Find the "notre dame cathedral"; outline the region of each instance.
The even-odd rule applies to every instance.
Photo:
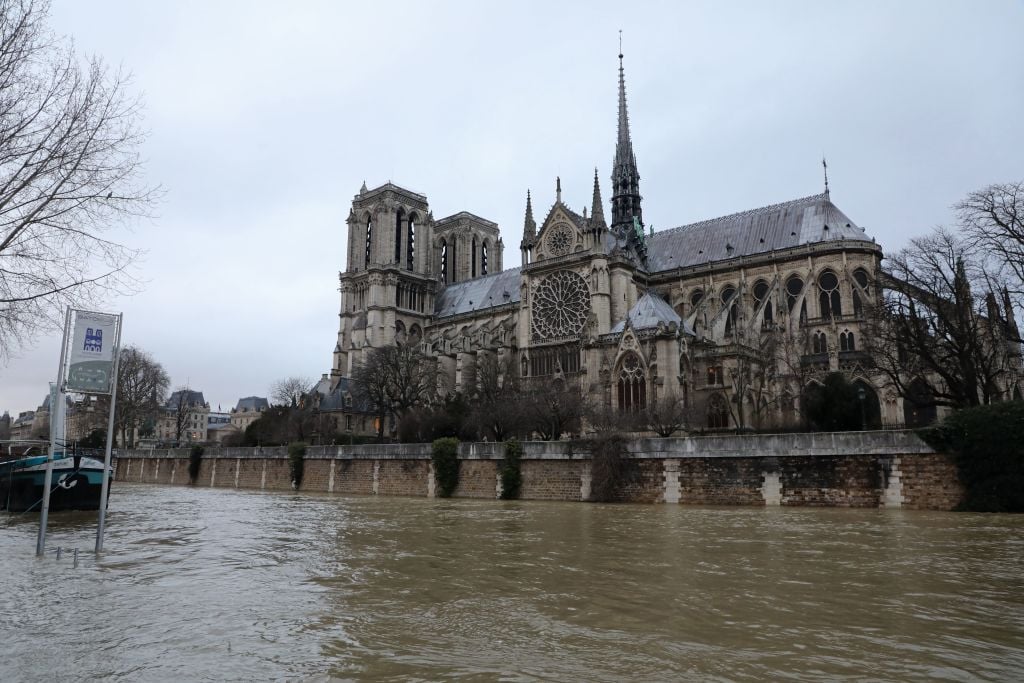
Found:
[[[525,377],[576,381],[587,398],[627,412],[670,398],[697,410],[704,429],[784,427],[798,422],[799,397],[807,384],[840,370],[858,385],[869,423],[925,422],[935,415],[918,416],[872,367],[863,351],[864,306],[878,295],[882,248],[833,203],[826,192],[653,233],[645,230],[638,164],[632,147],[622,58],[619,54],[617,135],[611,179],[609,221],[595,171],[591,209],[578,213],[563,202],[558,181],[553,204],[542,215],[527,192],[520,267],[503,269],[503,244],[497,224],[465,211],[435,220],[426,197],[390,183],[369,190],[365,184],[354,198],[348,220],[347,267],[340,275],[340,327],[333,356],[331,389],[346,381],[370,348],[416,343],[439,362],[451,390],[464,391],[475,381],[475,368],[482,358],[494,357]]]

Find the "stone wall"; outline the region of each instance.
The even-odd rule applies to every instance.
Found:
[[[710,505],[881,507],[952,510],[964,495],[951,458],[933,451],[909,431],[723,436],[628,440],[628,462],[617,499],[628,502]],[[331,493],[400,496],[434,496],[435,487],[429,444],[308,447],[300,490]],[[590,456],[584,443],[563,441],[523,443],[521,499],[583,501],[590,499],[592,480]],[[195,486],[292,491],[286,448],[226,448],[209,450],[203,457]],[[122,452],[117,460],[116,481],[188,486],[188,449],[171,450],[141,450]],[[495,499],[500,493],[499,469],[503,455],[502,444],[492,443],[460,443],[460,480],[454,497]]]

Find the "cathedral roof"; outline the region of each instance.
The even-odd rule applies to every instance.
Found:
[[[443,318],[520,301],[520,267],[505,270],[499,273],[448,285],[439,294],[435,302],[435,318]]]
[[[685,332],[693,335],[693,330],[683,323],[681,318],[664,299],[648,290],[626,314],[630,324],[635,330],[655,328],[662,324],[667,325],[673,324],[684,327]],[[610,331],[613,335],[625,331],[626,319],[616,324]]]
[[[829,195],[825,193],[708,220],[655,233],[647,238],[650,273],[763,253],[807,244],[846,240],[869,241],[870,237],[831,202]]]

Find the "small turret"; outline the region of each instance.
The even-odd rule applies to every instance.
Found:
[[[529,263],[532,250],[536,243],[537,229],[533,214],[531,196],[528,189],[524,223],[523,238],[521,244],[522,264],[525,265]]]
[[[1011,341],[1020,342],[1021,338],[1020,332],[1014,315],[1012,302],[1007,288],[1003,287],[1002,296],[1005,312],[1005,317],[1007,334]]]

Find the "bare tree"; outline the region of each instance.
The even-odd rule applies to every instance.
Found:
[[[48,2],[27,0],[0,0],[0,354],[7,354],[40,327],[59,324],[64,306],[97,303],[110,294],[134,291],[138,286],[128,269],[140,252],[107,237],[108,230],[150,212],[158,193],[139,181],[141,165],[138,149],[144,137],[138,126],[141,103],[127,94],[126,76],[110,72],[97,57],[83,63],[68,41],[54,37],[47,28]]]
[[[969,244],[947,230],[938,229],[930,235],[911,240],[910,246],[889,259],[882,301],[869,307],[864,339],[875,363],[904,397],[914,396],[933,405],[963,407],[1000,400],[1002,392],[1001,381],[1010,368],[1006,326],[999,317],[992,290],[999,289],[982,258]],[[927,397],[910,388],[913,383],[927,387]],[[989,294],[976,298],[975,291],[987,290]]]
[[[121,443],[128,448],[133,447],[136,431],[142,429],[143,425],[157,417],[161,407],[165,402],[170,380],[164,368],[145,351],[135,346],[127,346],[121,350],[118,366],[118,383],[115,428],[121,435]],[[109,401],[105,411],[109,416]]]
[[[557,380],[534,380],[525,385],[529,398],[525,403],[526,424],[544,440],[557,440],[564,434],[579,430],[585,406],[579,387],[573,381]]]
[[[378,439],[383,440],[386,419],[389,415],[399,418],[413,408],[432,404],[438,397],[439,376],[436,361],[425,356],[418,348],[410,346],[390,346],[372,349],[353,373],[354,390],[367,405],[371,406],[378,419]]]
[[[476,389],[470,396],[473,406],[470,412],[470,422],[481,431],[497,441],[502,441],[520,430],[524,422],[523,407],[524,397],[514,358],[510,354],[505,357],[487,356],[478,361],[476,371]]]
[[[1024,295],[1024,181],[992,185],[971,193],[962,201],[955,206],[963,230],[974,240],[996,258],[1006,270],[1013,292],[1019,297]]]
[[[271,388],[271,399],[275,405],[297,407],[302,406],[309,393],[313,390],[315,383],[309,378],[294,376],[276,381]]]
[[[649,428],[661,437],[669,437],[686,426],[686,407],[681,398],[673,395],[664,395],[659,397],[650,404],[644,412],[644,421]]]
[[[192,408],[195,404],[190,387],[187,384],[174,391],[171,398],[170,408],[172,415],[176,445],[181,443],[183,435],[187,429]]]

